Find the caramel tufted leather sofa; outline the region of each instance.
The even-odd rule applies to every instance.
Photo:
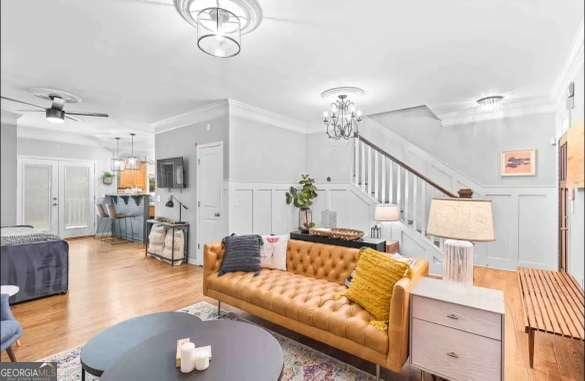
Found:
[[[419,278],[428,274],[428,262],[420,259],[414,266],[412,279],[403,278],[394,287],[387,332],[383,332],[368,324],[372,318],[368,312],[345,297],[339,297],[346,289],[343,283],[353,270],[359,257],[359,250],[350,248],[293,240],[289,240],[287,250],[287,271],[264,269],[256,276],[252,273],[235,272],[218,276],[224,253],[220,243],[205,245],[203,291],[204,295],[236,307],[252,314],[396,372],[400,371],[408,356],[409,320],[409,290]]]

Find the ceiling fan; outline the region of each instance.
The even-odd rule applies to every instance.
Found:
[[[105,113],[77,112],[70,112],[64,110],[65,103],[70,103],[77,102],[77,100],[72,100],[65,96],[62,96],[58,93],[51,93],[44,94],[34,94],[51,101],[50,107],[46,108],[42,106],[16,99],[3,96],[0,96],[0,98],[13,102],[24,104],[30,106],[34,107],[37,109],[17,110],[23,112],[40,112],[44,111],[48,122],[55,123],[63,123],[65,119],[67,119],[79,122],[81,120],[73,116],[101,117],[106,118],[110,116]]]

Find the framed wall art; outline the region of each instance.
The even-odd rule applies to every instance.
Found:
[[[522,150],[505,151],[501,153],[501,165],[500,163],[501,176],[536,176],[536,149],[526,149]]]

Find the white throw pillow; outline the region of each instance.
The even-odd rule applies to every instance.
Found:
[[[271,268],[286,271],[286,259],[287,251],[288,235],[262,235],[263,243],[260,254],[261,256],[261,268]]]

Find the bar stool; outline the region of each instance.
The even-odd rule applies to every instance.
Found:
[[[134,215],[122,214],[118,213],[114,204],[106,203],[105,205],[105,209],[109,218],[114,222],[114,227],[118,224],[118,231],[120,234],[121,228],[120,224],[122,219],[125,225],[124,232],[125,240],[129,242],[128,236],[127,219],[135,217]],[[130,224],[132,233],[131,237],[134,238],[134,233],[132,220]],[[121,236],[121,234],[118,235]]]
[[[104,235],[106,232],[106,228],[108,224],[111,220],[108,215],[106,211],[105,207],[102,203],[98,203],[95,205],[97,220],[96,238],[101,239],[99,240],[104,240]],[[101,229],[101,236],[100,233],[100,227]]]

